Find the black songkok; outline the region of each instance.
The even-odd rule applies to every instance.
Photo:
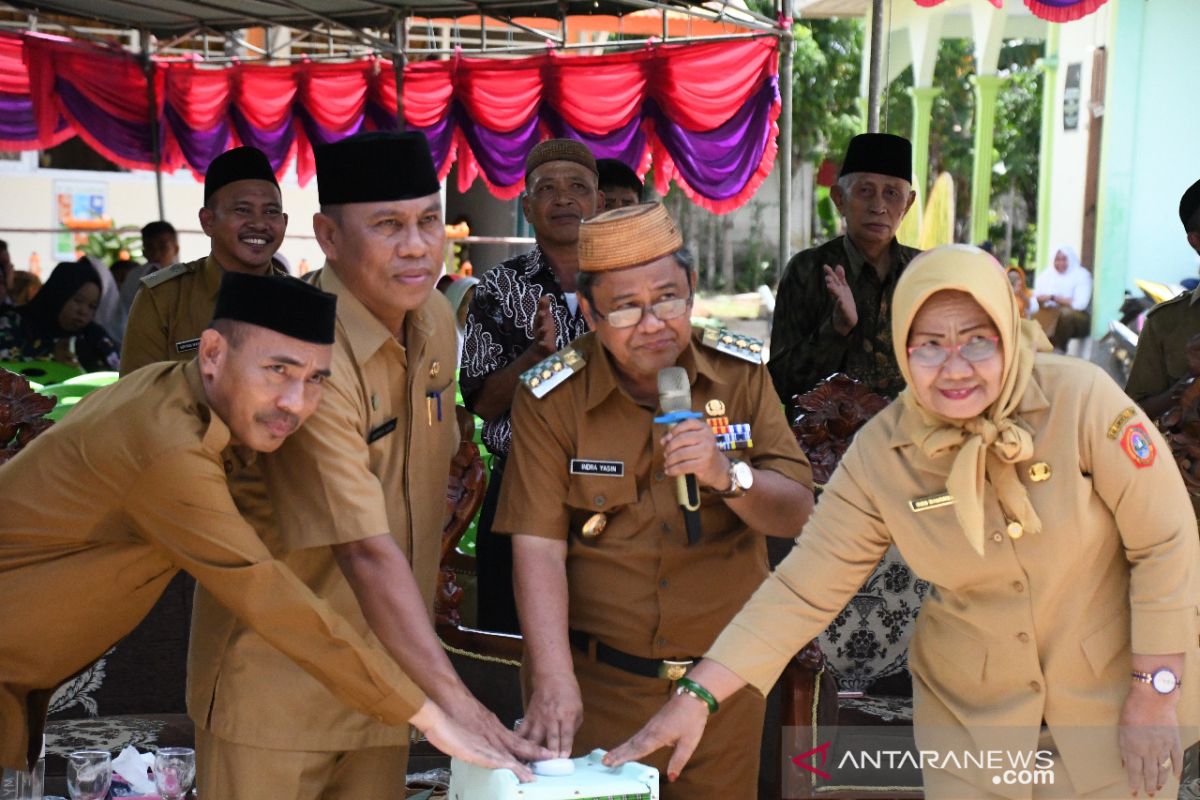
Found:
[[[1188,188],[1183,195],[1180,202],[1179,211],[1180,218],[1186,232],[1192,232],[1196,227],[1189,225],[1193,217],[1200,208],[1200,181],[1197,181]]]
[[[334,340],[336,297],[298,279],[286,276],[260,276],[234,272],[224,272],[212,320],[226,319],[260,326],[290,337],[317,344],[332,344]]]
[[[596,159],[596,164],[598,175],[598,188],[611,187],[624,187],[633,190],[641,199],[644,188],[643,182],[639,179],[635,171],[622,161],[615,159]]]
[[[259,149],[248,146],[242,146],[225,152],[215,158],[210,164],[205,177],[204,199],[206,204],[215,192],[226,185],[240,180],[260,180],[270,182],[278,188],[277,179],[265,154]]]
[[[854,173],[874,173],[899,178],[910,183],[913,179],[911,142],[903,137],[882,133],[865,133],[853,137],[848,146],[839,177]]]
[[[370,132],[349,137],[334,143],[315,148],[319,202],[324,205],[416,199],[439,193],[440,183],[426,136],[419,132],[394,133]]]

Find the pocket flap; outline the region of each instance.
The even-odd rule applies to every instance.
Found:
[[[1116,655],[1122,651],[1131,649],[1130,619],[1126,613],[1118,612],[1115,616],[1085,637],[1081,644],[1084,654],[1096,675],[1101,676],[1105,669]]]

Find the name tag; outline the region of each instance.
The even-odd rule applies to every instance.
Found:
[[[570,459],[570,473],[577,475],[599,475],[615,477],[622,477],[624,473],[624,463],[619,461],[604,461],[580,459]]]
[[[367,444],[372,443],[395,431],[397,424],[397,418],[393,418],[370,431],[367,438]]]
[[[175,346],[178,353],[197,351],[200,343],[200,337],[176,342]]]
[[[926,511],[947,506],[953,505],[955,501],[953,497],[947,492],[942,492],[937,494],[916,498],[909,501],[910,510],[915,513]]]

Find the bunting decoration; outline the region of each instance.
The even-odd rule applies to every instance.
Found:
[[[1022,0],[1036,17],[1055,23],[1062,23],[1077,20],[1094,12],[1104,4],[1107,0]],[[928,8],[939,5],[946,0],[913,0],[918,6]],[[1002,9],[1004,0],[988,0],[996,9]]]
[[[591,57],[555,53],[518,59],[452,58],[406,65],[402,99],[406,127],[426,134],[443,180],[456,162],[459,189],[465,191],[478,177],[498,198],[512,198],[522,191],[524,155],[541,139],[566,136],[586,142],[598,158],[619,158],[642,176],[653,166],[657,189],[664,194],[672,180],[698,205],[721,214],[745,203],[773,167],[779,110],[776,39],[766,37],[728,42],[650,46],[639,50]],[[216,155],[240,143],[262,148],[280,175],[294,160],[301,186],[315,175],[312,147],[366,130],[396,128],[396,82],[391,62],[380,57],[340,63],[302,62],[279,66],[253,64],[213,67],[191,60],[154,60],[149,69],[134,55],[48,35],[0,33],[0,150],[45,149],[77,135],[110,160],[128,169],[155,169],[147,73],[153,76],[162,170],[190,169],[199,178]]]

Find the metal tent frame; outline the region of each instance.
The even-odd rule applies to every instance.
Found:
[[[190,53],[214,64],[246,59],[224,52],[242,47],[269,61],[319,57],[349,59],[375,54],[392,58],[399,87],[409,56],[438,57],[457,53],[503,57],[545,51],[548,46],[559,50],[631,48],[659,42],[717,41],[769,36],[779,39],[781,114],[777,167],[779,171],[779,275],[790,256],[792,172],[792,31],[793,0],[775,0],[776,20],[723,0],[692,2],[688,0],[7,0],[8,6],[26,14],[30,30],[48,22],[74,38],[138,52],[148,73],[153,72],[155,57],[169,57],[191,43]],[[568,41],[569,21],[605,15],[623,20],[628,13],[650,10],[661,14],[661,28],[652,35],[573,45]],[[478,46],[432,42],[433,37],[425,37],[425,47],[412,47],[414,28],[423,21],[432,27],[434,21],[449,21],[458,33],[461,22],[471,23],[478,32]],[[237,37],[238,32],[252,28],[286,29],[285,44],[323,42],[329,53],[280,56],[284,46],[258,46]],[[82,19],[137,32],[124,47],[87,30]],[[689,30],[692,22],[741,28],[741,32],[696,36]],[[670,17],[688,22],[686,35],[672,35]],[[499,32],[510,40],[501,46],[489,46],[488,34]],[[218,36],[224,44],[221,54],[209,52],[209,36]],[[155,169],[160,212],[163,206],[161,169]],[[531,20],[557,20],[556,31]],[[398,110],[403,125],[403,105]]]

